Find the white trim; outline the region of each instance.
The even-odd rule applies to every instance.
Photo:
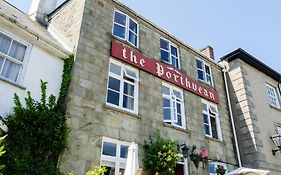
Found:
[[[103,137],[102,140],[101,148],[101,152],[100,154],[101,156],[100,161],[100,165],[104,165],[103,162],[111,162],[115,164],[115,175],[118,175],[120,168],[120,164],[125,164],[126,166],[126,158],[121,158],[121,145],[129,147],[132,144],[129,142],[123,141],[115,139],[114,139],[107,137]],[[113,156],[103,155],[103,148],[104,142],[106,142],[116,144],[116,156]]]
[[[168,99],[170,102],[170,108],[171,116],[171,120],[165,120],[164,117],[164,112],[163,115],[163,120],[165,123],[167,122],[171,123],[171,125],[181,128],[186,129],[185,111],[184,101],[183,90],[177,87],[171,85],[165,82],[162,82],[162,87],[166,87],[169,88],[169,95],[165,94],[164,95],[162,91],[162,101],[163,99],[163,98]],[[172,110],[176,110],[177,111],[177,107],[175,106],[176,105],[179,104],[181,105],[181,118],[182,126],[176,124],[176,123],[178,120],[177,116],[174,116],[174,114],[172,111]],[[179,92],[182,98],[181,99],[179,98],[171,94],[171,91],[174,91]],[[173,97],[174,96],[175,99],[177,99],[176,102],[173,98]],[[162,108],[163,109],[164,109],[163,105]],[[175,113],[179,114],[177,112]],[[175,104],[174,106],[174,102]]]
[[[137,48],[139,48],[139,23],[128,15],[116,9],[117,10],[114,10],[113,18],[112,35],[123,40],[127,42],[131,45]],[[125,28],[125,38],[119,37],[121,36],[114,35],[114,26],[115,24]],[[116,12],[121,14],[124,15],[125,15],[125,26],[121,24],[115,22],[115,16]],[[135,46],[135,44],[130,42],[129,39],[129,32],[131,32],[135,35],[136,35],[137,42]],[[137,26],[137,33],[133,32],[130,28],[129,23],[131,19]]]
[[[205,136],[209,137],[214,138],[212,132],[212,128],[211,117],[215,118],[217,133],[218,137],[217,139],[221,141],[223,140],[221,128],[219,113],[218,109],[216,104],[210,102],[204,99],[201,99],[202,103],[205,103],[203,104],[207,105],[207,110],[209,111],[204,111],[204,109],[202,109],[202,114],[204,114],[208,116],[208,120],[209,130],[210,135],[206,134],[205,129],[204,115],[203,118],[204,130]],[[211,106],[212,107],[215,108],[217,112],[214,114],[216,115],[210,114],[209,110]]]
[[[202,81],[212,86],[214,86],[212,71],[210,64],[209,64],[202,59],[200,58],[196,58],[196,65],[197,75],[198,73],[198,70],[200,70],[204,72],[204,80],[200,79],[199,80],[199,75],[198,75],[197,76],[198,80]],[[211,80],[210,82],[208,81],[207,80],[207,74],[206,70],[205,66],[208,66],[210,71],[210,74],[208,74],[210,76]],[[203,69],[197,67],[197,60],[201,61],[203,64]]]
[[[268,98],[268,100],[269,104],[280,109],[280,97],[276,88],[276,87],[273,86],[267,83],[266,84],[266,91]],[[272,94],[267,91],[272,91],[273,94]],[[276,104],[273,103],[276,102]]]
[[[165,38],[161,37],[160,38],[160,57],[161,61],[162,61],[173,66],[175,65],[172,65],[172,46],[177,49],[177,55],[176,59],[178,60],[178,67],[175,68],[181,69],[181,65],[180,61],[181,63],[179,52],[179,47],[175,44],[173,43],[169,40]],[[162,60],[161,55],[161,50],[165,51],[169,53],[169,62],[168,62],[164,60]],[[163,48],[161,48],[161,40],[167,41],[168,42],[168,46],[169,50],[167,50]]]
[[[139,79],[133,79],[134,81],[134,83],[125,79],[124,78],[124,73],[126,69],[127,69],[136,73],[136,76],[139,77],[139,73],[138,69],[133,68],[118,61],[111,58],[110,59],[108,69],[108,75],[106,97],[106,105],[126,111],[131,113],[138,114],[138,107],[139,89]],[[119,94],[119,104],[117,105],[110,103],[107,102],[109,85],[109,77],[111,77],[119,80],[120,82],[120,92],[118,92]],[[134,96],[124,95],[134,99],[134,110],[133,110],[123,107],[124,85],[125,83],[130,84],[134,86]],[[121,75],[117,75],[113,73],[110,72],[110,64],[112,63],[121,67]],[[115,90],[111,89],[109,90],[116,92]]]
[[[25,41],[20,38],[14,34],[5,30],[1,28],[0,29],[0,33],[1,33],[12,39],[8,50],[7,54],[1,53],[0,52],[0,56],[4,57],[4,61],[2,66],[0,69],[0,77],[8,81],[10,81],[18,84],[22,84],[27,67],[31,52],[32,46],[32,45]],[[16,81],[11,80],[6,78],[2,76],[1,77],[2,68],[3,70],[5,60],[8,60],[19,65],[20,65],[20,67]],[[9,51],[11,47],[11,45],[13,41],[17,41],[18,42],[26,47],[25,53],[23,59],[23,61],[15,60],[17,59],[13,58],[8,55]]]

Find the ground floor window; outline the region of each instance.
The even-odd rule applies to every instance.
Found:
[[[219,168],[227,170],[224,172],[226,173],[228,172],[227,167],[228,166],[224,163],[220,162],[209,162],[208,164],[208,168],[210,175],[217,175],[216,170],[217,172],[218,167]]]
[[[125,170],[126,165],[126,161],[128,152],[128,149],[131,143],[110,138],[104,137],[103,137],[101,153],[101,165],[105,165],[107,168],[107,170],[106,175],[123,175]]]

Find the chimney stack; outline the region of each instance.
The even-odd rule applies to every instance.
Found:
[[[31,19],[35,21],[37,21],[45,26],[47,25],[47,21],[46,16],[52,12],[54,10],[55,10],[58,0],[32,0],[32,3],[28,13]]]
[[[207,46],[199,51],[201,52],[201,53],[209,58],[213,60],[215,60],[214,56],[214,52],[212,47],[208,45],[209,46]]]

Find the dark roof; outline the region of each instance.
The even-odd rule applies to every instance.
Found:
[[[225,61],[230,62],[236,59],[240,59],[244,61],[246,63],[259,70],[277,81],[280,82],[281,78],[281,74],[265,64],[256,58],[245,51],[242,49],[240,48],[226,55],[219,59],[222,61]]]

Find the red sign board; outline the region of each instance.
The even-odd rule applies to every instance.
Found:
[[[194,93],[206,99],[215,103],[219,103],[218,94],[215,90],[205,86],[198,82],[194,80],[182,71],[172,66],[162,62],[142,55],[138,52],[133,51],[133,50],[118,43],[112,40],[111,56],[118,59],[123,61],[140,69],[156,76],[171,83],[184,89]]]

